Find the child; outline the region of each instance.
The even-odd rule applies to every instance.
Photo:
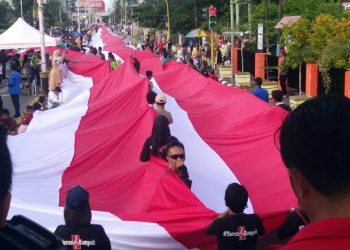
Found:
[[[207,234],[212,235],[216,235],[218,240],[218,250],[233,249],[255,250],[256,248],[258,237],[264,234],[264,228],[261,219],[255,214],[245,214],[244,211],[247,205],[248,199],[248,193],[244,186],[237,183],[231,183],[227,188],[225,192],[225,203],[228,208],[225,212],[219,215],[209,226],[207,230]]]

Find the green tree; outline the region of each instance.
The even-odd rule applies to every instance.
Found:
[[[120,0],[116,0],[114,3],[113,10],[110,16],[110,17],[113,21],[114,19],[116,23],[120,23],[120,21],[122,18],[122,1]],[[137,19],[137,16],[134,16],[132,17]]]
[[[277,38],[277,31],[274,27],[278,21],[278,7],[276,3],[276,1],[270,1],[269,4],[269,19],[266,20],[265,15],[265,11],[266,11],[264,2],[262,2],[258,4],[253,7],[252,16],[252,33],[255,37],[257,31],[258,23],[264,23],[265,34],[265,42],[267,38],[268,39],[269,49],[268,47],[269,52],[272,48],[276,46]],[[255,45],[254,49],[254,51],[256,47]]]
[[[287,46],[287,65],[295,68],[299,66],[304,62],[315,62],[318,64],[320,72],[322,76],[322,80],[327,94],[332,84],[329,74],[330,68],[349,69],[350,67],[350,45],[348,41],[350,40],[350,18],[337,18],[329,14],[321,14],[313,21],[303,18],[290,27],[285,27],[283,31],[282,42]]]
[[[330,68],[346,69],[350,69],[350,47],[349,43],[350,35],[350,18],[342,19],[337,18],[328,14],[321,14],[315,19],[310,36],[310,44],[314,49],[325,89],[327,94],[332,84],[328,71],[329,72]]]
[[[307,19],[313,20],[322,13],[331,15],[339,18],[347,16],[347,14],[344,10],[341,4],[336,1],[326,0],[284,0],[283,11],[284,15],[300,15]]]
[[[62,26],[63,23],[67,21],[68,17],[66,13],[61,10],[61,18],[62,22],[60,22],[59,8],[60,9],[61,8],[59,0],[51,0],[44,4],[43,3],[44,11],[44,15],[45,27],[48,28],[54,26]]]
[[[315,54],[314,49],[310,42],[310,31],[312,28],[312,23],[310,20],[302,18],[296,23],[290,27],[287,27],[283,30],[282,39],[281,38],[283,44],[286,45],[287,50],[286,65],[284,66],[289,66],[293,68],[299,67],[299,94],[301,94],[301,68],[303,63],[315,62]]]
[[[171,27],[172,33],[186,33],[195,28],[195,17],[197,15],[198,27],[207,28],[208,23],[209,22],[202,17],[202,9],[208,7],[212,4],[217,8],[217,12],[218,22],[217,29],[220,29],[228,25],[229,15],[229,1],[225,0],[209,1],[211,0],[169,0],[170,15]],[[144,2],[134,9],[134,17],[138,17],[139,22],[141,26],[152,28],[166,28],[166,5],[165,0],[145,0]],[[195,13],[195,2],[197,7]]]
[[[339,20],[335,17],[331,15],[327,14],[322,14],[317,17],[313,23],[312,28],[309,33],[310,33],[310,41],[311,45],[314,49],[317,56],[318,57],[319,57],[326,45],[332,43],[335,39],[336,41],[340,35],[341,37],[341,28]]]
[[[165,3],[158,1],[153,1],[145,0],[145,1],[134,9],[134,18],[137,17],[139,22],[139,25],[143,27],[156,28],[163,28],[165,27],[165,23],[162,18],[166,14],[165,7]]]
[[[310,38],[312,29],[313,23],[309,20],[302,18],[292,26],[284,28],[281,39],[283,45],[285,45],[288,51],[287,61],[287,65],[293,68],[297,68],[301,63],[306,62],[313,62],[316,60],[315,55],[314,48],[311,44]]]
[[[0,29],[7,29],[16,19],[15,14],[14,16],[14,11],[12,7],[7,0],[0,0]]]
[[[24,20],[29,23],[32,23],[33,19],[33,1],[31,0],[27,1],[23,0],[22,2],[22,6],[23,12]],[[14,8],[14,13],[16,17],[21,17],[21,11],[20,4],[20,0],[12,0],[12,4]]]

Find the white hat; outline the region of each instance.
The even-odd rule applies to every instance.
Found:
[[[166,102],[166,98],[164,94],[157,94],[156,99],[155,97],[155,102],[161,104],[165,104]]]

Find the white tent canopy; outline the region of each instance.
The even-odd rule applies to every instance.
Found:
[[[4,32],[0,36],[0,49],[6,49],[27,48],[40,47],[40,31],[31,26],[27,23],[21,18],[18,18],[16,22]],[[57,38],[51,37],[45,34],[45,46],[56,46],[59,41]]]

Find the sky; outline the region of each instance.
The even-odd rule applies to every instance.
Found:
[[[112,11],[113,1],[114,0],[103,0],[105,3],[106,8],[106,12],[108,12]]]

